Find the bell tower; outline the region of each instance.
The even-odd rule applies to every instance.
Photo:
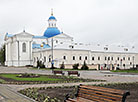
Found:
[[[48,20],[49,27],[56,27],[56,23],[57,21],[55,17],[53,15],[53,9],[51,9],[51,15]]]

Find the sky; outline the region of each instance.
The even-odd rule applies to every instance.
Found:
[[[44,31],[47,29],[48,23],[47,21],[50,16],[51,12],[51,8],[53,8],[54,16],[56,17],[57,21],[57,25],[59,29],[70,36],[74,38],[75,42],[91,43],[106,44],[113,44],[134,45],[138,45],[138,0],[0,0],[0,44],[4,44],[4,37],[7,32],[10,34],[16,34],[22,32],[24,28],[26,32],[36,35],[43,35]]]

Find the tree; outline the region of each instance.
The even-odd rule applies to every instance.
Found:
[[[5,59],[5,45],[1,45],[3,46],[0,48],[0,62],[3,66],[4,65]]]
[[[78,69],[79,65],[79,63],[73,65],[73,69]]]
[[[60,67],[60,69],[65,69],[65,66],[63,61]]]
[[[84,60],[84,63],[81,68],[83,70],[88,70],[89,68]]]
[[[44,62],[43,62],[39,60],[37,60],[37,68],[45,68]]]

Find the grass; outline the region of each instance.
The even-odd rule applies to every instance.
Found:
[[[0,83],[2,83],[6,81],[2,79],[1,80],[0,78]]]
[[[113,72],[120,72],[133,73],[138,73],[138,70],[117,70],[115,71],[110,71]]]
[[[33,78],[26,78],[16,77],[20,74],[1,74],[0,76],[7,78],[9,78],[20,81],[58,81],[63,79],[48,78],[47,76],[43,76],[43,75],[39,77]]]
[[[0,78],[4,80],[4,83],[2,80],[0,83],[5,84],[42,84],[46,83],[44,84],[55,83],[68,83],[83,82],[100,82],[98,81],[103,82],[107,81],[105,80],[85,79],[72,76],[68,76],[54,75],[40,75],[39,73],[39,77],[17,77],[22,75],[21,74],[17,74],[7,73],[9,74],[5,73],[1,73],[3,74],[0,74]]]

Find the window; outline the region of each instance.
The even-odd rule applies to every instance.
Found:
[[[23,43],[22,46],[22,52],[26,52],[26,43]]]
[[[58,43],[58,40],[56,40],[56,43]]]
[[[130,65],[132,65],[132,62],[130,62]]]
[[[51,58],[49,58],[49,62],[51,62]]]
[[[100,57],[98,57],[98,60],[100,60]]]
[[[125,57],[123,57],[123,60],[125,60]]]
[[[108,50],[108,48],[106,47],[104,47],[104,50]]]
[[[122,65],[125,67],[125,64]]]
[[[128,49],[126,48],[124,48],[124,51],[128,51]]]
[[[44,57],[44,62],[46,62],[46,57]]]
[[[110,60],[110,57],[108,57],[108,60]]]
[[[128,60],[130,60],[130,57],[128,57]]]
[[[85,60],[87,60],[87,56],[85,56]]]
[[[116,59],[119,60],[119,57]]]
[[[119,66],[119,64],[116,65]]]
[[[107,60],[107,57],[105,57],[105,60]]]
[[[92,60],[94,60],[94,57],[92,57]]]
[[[63,56],[63,59],[66,60],[66,56]]]
[[[75,56],[73,56],[73,60],[75,60]]]
[[[80,55],[79,60],[82,60],[82,57]]]
[[[35,61],[35,56],[34,58],[34,63]]]
[[[46,42],[42,42],[43,46],[45,43]]]
[[[113,60],[113,57],[111,57],[111,60]]]

